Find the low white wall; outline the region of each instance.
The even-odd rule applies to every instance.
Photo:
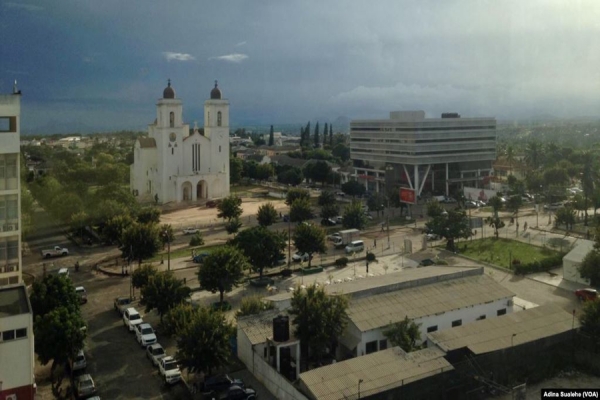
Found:
[[[566,280],[578,283],[588,286],[590,285],[590,280],[582,277],[581,276],[578,268],[581,264],[567,259],[563,259],[563,278]]]

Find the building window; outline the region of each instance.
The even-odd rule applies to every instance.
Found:
[[[15,338],[15,331],[13,330],[2,331],[2,340],[5,341],[14,340]]]
[[[200,144],[197,143],[192,145],[192,170],[195,172],[200,170],[200,153],[201,147],[200,149]]]
[[[462,325],[462,320],[454,320],[456,321],[452,321],[452,327],[457,327]]]
[[[172,129],[175,125],[175,123],[174,112],[170,112],[170,126]]]
[[[17,164],[18,160],[16,155],[10,154],[12,155],[0,155],[0,190],[10,190],[17,189],[18,184],[17,171]]]
[[[374,341],[373,341],[366,343],[365,350],[366,348],[366,354],[370,354],[376,352],[377,350],[377,346],[378,342],[376,340]]]
[[[384,339],[379,341],[379,349],[380,351],[383,350],[387,349],[387,339]]]
[[[16,339],[23,338],[27,337],[27,328],[16,329]]]
[[[0,117],[0,132],[16,132],[16,117]]]
[[[221,111],[218,111],[217,116],[217,126],[221,126],[222,124],[222,115]]]
[[[219,145],[219,153],[221,153],[221,145]]]
[[[438,330],[438,326],[436,324],[435,326],[431,326],[427,328],[427,333],[429,333],[434,332]]]
[[[477,320],[484,320],[486,319],[486,315],[482,315],[478,317]]]
[[[497,311],[497,316],[505,315],[506,313],[506,309],[504,308],[505,309],[501,309]]]
[[[172,148],[172,156],[174,153],[174,148]]]

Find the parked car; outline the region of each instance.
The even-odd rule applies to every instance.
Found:
[[[158,366],[160,362],[161,359],[166,356],[166,353],[164,349],[160,344],[156,343],[150,345],[146,347],[146,357],[151,361],[154,366]]]
[[[335,242],[340,241],[342,237],[340,233],[338,232],[332,234],[327,236],[327,239],[330,241]]]
[[[244,382],[240,379],[233,379],[226,375],[217,375],[210,377],[206,378],[202,385],[202,391],[206,393],[207,392],[223,392],[227,390],[234,385],[238,387],[244,388],[245,386]]]
[[[343,197],[345,197],[345,193],[340,191],[341,192],[336,192],[336,196]]]
[[[360,252],[364,251],[365,249],[363,240],[357,240],[350,242],[345,248],[345,253],[348,254]]]
[[[333,219],[335,220],[337,224],[342,224],[343,222],[343,217],[341,216],[337,216]]]
[[[304,253],[296,252],[292,257],[292,261],[296,262],[307,261],[310,259],[312,259],[312,255],[307,254],[309,253]]]
[[[202,264],[207,256],[209,256],[209,253],[205,252],[198,254],[193,257],[193,262],[195,263]]]
[[[593,300],[597,299],[598,295],[597,291],[594,289],[589,288],[585,288],[583,289],[579,289],[574,292],[576,296],[580,301],[584,301]]]
[[[75,388],[75,395],[77,399],[85,399],[91,396],[96,393],[96,389],[95,384],[90,374],[84,374],[75,378],[74,384]]]
[[[61,277],[69,278],[69,272],[68,268],[60,268],[57,274]]]
[[[80,350],[74,358],[70,360],[70,367],[72,372],[85,369],[87,367],[87,363],[85,355],[83,350]]]
[[[183,228],[183,233],[186,235],[199,233],[200,231],[200,229],[198,228],[193,228],[189,227],[184,229]]]
[[[283,215],[283,222],[290,222],[290,218],[289,215],[285,214],[287,215]]]
[[[87,302],[87,293],[84,287],[82,286],[77,286],[75,289],[75,290],[78,295],[80,300],[80,304],[88,303]]]
[[[479,208],[478,203],[477,203],[474,201],[466,201],[465,203],[465,207],[468,209]]]
[[[142,324],[143,320],[141,316],[138,311],[134,308],[127,308],[123,314],[123,323],[125,327],[127,327],[130,332],[134,331],[136,325]]]
[[[144,347],[148,346],[148,345],[156,343],[157,339],[156,335],[153,329],[150,324],[146,323],[142,323],[135,326],[136,339],[141,346]]]
[[[321,221],[321,225],[324,226],[332,226],[336,225],[336,221],[330,218],[328,219],[322,219]]]
[[[561,202],[554,202],[556,203],[546,204],[543,207],[544,210],[549,210],[554,211],[552,210],[557,210],[562,207],[563,207],[563,203]]]
[[[208,208],[215,208],[220,203],[216,200],[209,200],[211,201],[207,201],[206,206]]]
[[[254,400],[257,398],[255,389],[250,388],[245,388],[235,385],[229,388],[225,394],[225,395],[220,398],[222,400]]]
[[[114,309],[122,316],[125,310],[129,307],[131,303],[131,299],[128,297],[116,297],[114,301]]]
[[[373,220],[373,216],[368,212],[365,212],[364,214],[365,218],[367,218],[369,220]]]
[[[423,259],[419,264],[419,266],[428,266],[435,265],[435,262],[431,259]]]
[[[176,360],[170,356],[166,356],[161,358],[159,364],[159,372],[166,384],[173,384],[179,382],[181,379],[181,372],[178,366]]]
[[[436,234],[432,233],[428,233],[427,235],[426,233],[426,237],[428,241],[432,241],[439,240],[440,238],[440,236]]]

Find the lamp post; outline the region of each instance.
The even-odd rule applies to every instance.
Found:
[[[166,228],[163,232],[163,236],[165,239],[167,243],[168,251],[168,271],[170,271],[170,238],[169,233],[167,229]]]
[[[291,220],[288,213],[288,262],[287,264],[288,270],[291,269],[291,264],[290,266],[291,258]]]
[[[358,384],[358,399],[362,398],[361,397],[361,394],[360,389],[362,382],[363,384],[363,379],[359,379]]]
[[[386,218],[387,230],[387,234],[388,250],[390,247],[390,234],[389,213],[390,209],[389,200],[389,196],[391,192],[391,175],[394,170],[393,166],[388,164],[385,169],[386,173],[385,172],[386,184],[386,191],[387,209]]]
[[[514,343],[514,337],[518,334],[514,333],[513,333],[511,337],[511,348],[513,347]]]

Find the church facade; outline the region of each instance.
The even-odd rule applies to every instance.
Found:
[[[134,162],[130,167],[130,187],[136,197],[142,202],[155,201],[161,204],[172,202],[197,201],[220,198],[229,195],[229,102],[222,98],[222,94],[216,83],[204,105],[204,135],[195,127],[191,134],[189,125],[183,123],[183,105],[181,99],[177,98],[169,80],[168,86],[164,89],[162,98],[158,100],[156,121],[148,126],[148,136],[137,138],[134,147]]]

